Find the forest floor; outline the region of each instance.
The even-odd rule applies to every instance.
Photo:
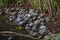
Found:
[[[25,30],[19,31],[15,28],[18,26],[14,23],[14,21],[7,23],[6,24],[6,19],[7,19],[5,15],[4,16],[0,16],[0,31],[11,31],[24,34],[25,33],[27,32]],[[60,19],[56,20],[55,22],[47,23],[47,27],[48,25],[49,27],[51,31],[51,32],[56,33],[60,33]]]

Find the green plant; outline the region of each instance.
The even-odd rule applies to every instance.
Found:
[[[24,4],[24,0],[20,0],[16,2],[19,3],[21,4],[19,5]]]
[[[21,26],[17,26],[16,30],[17,29],[19,31],[20,31],[24,28]]]
[[[0,0],[0,6],[4,6],[2,5],[4,4],[2,0]]]
[[[54,34],[46,36],[44,40],[55,40],[53,39],[57,40],[60,40],[60,34],[58,33],[59,34]]]
[[[33,0],[31,3],[32,7],[33,7],[37,9],[38,9],[38,5],[39,7],[38,2],[37,0]]]
[[[58,5],[58,1],[56,0],[51,0],[51,4],[54,6],[57,6]]]
[[[46,0],[41,0],[41,4],[42,10],[47,10],[48,7],[46,6],[45,1]]]

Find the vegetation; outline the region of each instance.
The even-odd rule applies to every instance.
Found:
[[[24,0],[20,0],[16,2],[20,4],[20,5],[23,4],[24,4]]]
[[[37,9],[38,9],[39,5],[38,6],[38,1],[36,0],[32,0],[31,4],[32,6],[33,7]]]
[[[4,5],[3,0],[0,0],[0,6],[3,6]]]
[[[51,0],[51,2],[50,3],[51,5],[49,5],[48,3],[45,3],[46,2],[49,2],[45,0],[31,0],[31,3],[30,4],[32,6],[33,9],[40,9],[41,8],[41,10],[43,13],[47,11],[49,11],[49,13],[48,14],[50,13],[50,9],[51,9],[51,13],[53,13],[53,17],[52,18],[57,16],[57,18],[60,17],[60,3],[59,3],[59,0]],[[5,14],[2,16],[2,15],[0,15],[0,31],[8,30],[8,31],[15,31],[15,32],[19,32],[19,33],[25,33],[25,32],[28,33],[28,32],[25,31],[24,27],[20,25],[18,25],[15,23],[15,20],[10,22],[10,21],[6,22],[7,18]],[[57,33],[57,34],[51,34],[51,35],[47,35],[44,37],[44,40],[53,40],[56,39],[56,40],[60,40],[60,33]],[[26,3],[27,4],[28,3],[28,0],[25,1],[25,0],[19,0],[16,3],[21,5]],[[26,20],[29,19],[29,22],[31,21],[29,18],[29,17],[26,18],[25,16],[25,14],[22,14],[22,16],[24,16],[24,19],[23,19],[22,23],[25,22],[24,20]],[[0,6],[4,6],[4,3],[3,0],[0,0]],[[10,0],[9,2],[12,3],[15,2],[14,0]],[[28,26],[25,28],[28,29],[27,31],[30,31],[31,29],[28,28]],[[24,10],[22,9],[23,12],[22,13],[24,13]],[[12,9],[15,9],[11,7]],[[17,10],[20,10],[17,8]],[[32,12],[32,15],[34,12]],[[31,15],[28,15],[28,16],[31,16]],[[18,23],[21,22],[19,21]],[[23,32],[21,31],[24,30]],[[55,22],[54,19],[53,20]],[[25,26],[26,23],[24,25]],[[22,20],[22,17],[21,20]],[[27,22],[30,25],[29,23]],[[34,28],[31,28],[34,29]],[[49,7],[49,6],[51,6]],[[35,16],[34,17],[35,18]],[[31,33],[29,32],[29,33]],[[9,3],[8,4],[9,4]],[[49,5],[49,6],[48,5]],[[40,7],[40,8],[39,7]],[[50,8],[51,7],[51,8]],[[50,9],[49,9],[50,8]],[[31,10],[32,10],[32,9]],[[39,10],[40,11],[40,10]],[[18,12],[18,11],[17,12]],[[36,13],[36,12],[35,12]],[[39,15],[40,16],[40,15]],[[49,16],[49,15],[48,15]],[[45,18],[45,17],[44,17]],[[49,20],[48,20],[49,21]],[[53,23],[53,22],[52,22]],[[42,23],[43,24],[43,23]],[[34,25],[35,26],[35,25]],[[55,26],[55,25],[54,25]]]
[[[60,34],[58,33],[59,34],[55,34],[47,36],[46,36],[44,40],[60,40]]]

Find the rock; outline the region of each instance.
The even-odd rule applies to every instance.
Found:
[[[24,25],[25,23],[25,21],[21,21],[17,24],[20,25]]]
[[[8,40],[10,40],[14,37],[9,37]]]
[[[42,17],[39,16],[36,18],[40,19]]]
[[[38,36],[38,39],[42,38],[42,36]]]
[[[45,20],[45,22],[50,22],[51,21],[50,18],[46,17]]]
[[[29,24],[26,24],[25,27],[29,27]]]
[[[32,35],[33,33],[33,31],[29,31],[29,34]]]
[[[30,14],[29,14],[25,14],[29,17],[33,16]]]
[[[43,18],[44,14],[42,13],[41,12],[39,16],[42,18]]]
[[[50,39],[51,35],[46,35],[45,34],[44,39]]]
[[[29,14],[33,15],[37,15],[38,11],[37,11],[33,9],[29,9]]]
[[[17,18],[20,18],[21,15],[19,13]]]
[[[28,32],[31,28],[32,27],[28,24],[27,25],[26,23],[25,28]]]
[[[4,13],[2,9],[0,9],[0,15],[2,15]]]
[[[16,12],[12,12],[8,14],[15,15],[16,13]]]
[[[30,36],[36,36],[37,32],[30,31],[30,33],[29,31]]]
[[[19,9],[20,8],[16,8],[17,12]]]
[[[48,30],[46,26],[40,26],[39,32],[37,33],[40,33],[42,35],[46,34]]]
[[[9,21],[11,21],[15,19],[15,16],[9,16],[8,20],[9,18]]]
[[[20,9],[20,13],[22,14],[25,14],[25,9]]]
[[[16,18],[16,22],[18,23],[24,19],[22,18]]]
[[[29,19],[28,23],[33,22],[32,19]]]
[[[39,18],[40,22],[44,22],[44,19],[41,18],[40,20]]]
[[[36,31],[37,30],[37,26],[34,25],[32,28],[32,30]]]
[[[39,20],[35,20],[37,21],[34,21],[34,25],[39,26],[40,25],[40,21]]]
[[[32,14],[34,10],[35,9],[29,9],[29,14]]]
[[[38,18],[34,16],[32,19],[34,21]]]
[[[56,19],[55,18],[51,18],[51,19],[53,23]]]
[[[29,19],[29,17],[27,17],[23,20],[28,21]]]
[[[13,6],[10,10],[12,12],[14,12],[16,10]]]
[[[33,23],[30,23],[29,26],[32,27],[33,25]]]
[[[26,14],[23,14],[19,16],[23,18],[25,15]]]
[[[40,25],[44,25],[45,23],[44,22],[40,22]]]
[[[30,28],[31,27],[27,26],[24,28],[28,31]]]
[[[9,11],[9,8],[5,10],[5,14],[6,12],[8,15]]]
[[[37,34],[37,32],[33,32],[32,36],[36,36]]]

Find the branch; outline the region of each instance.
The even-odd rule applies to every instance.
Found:
[[[21,36],[34,39],[38,39],[39,38],[32,37],[28,35],[26,35],[19,33],[8,31],[3,31],[1,32],[0,33],[1,34],[7,36]],[[6,35],[7,34],[9,35]]]

